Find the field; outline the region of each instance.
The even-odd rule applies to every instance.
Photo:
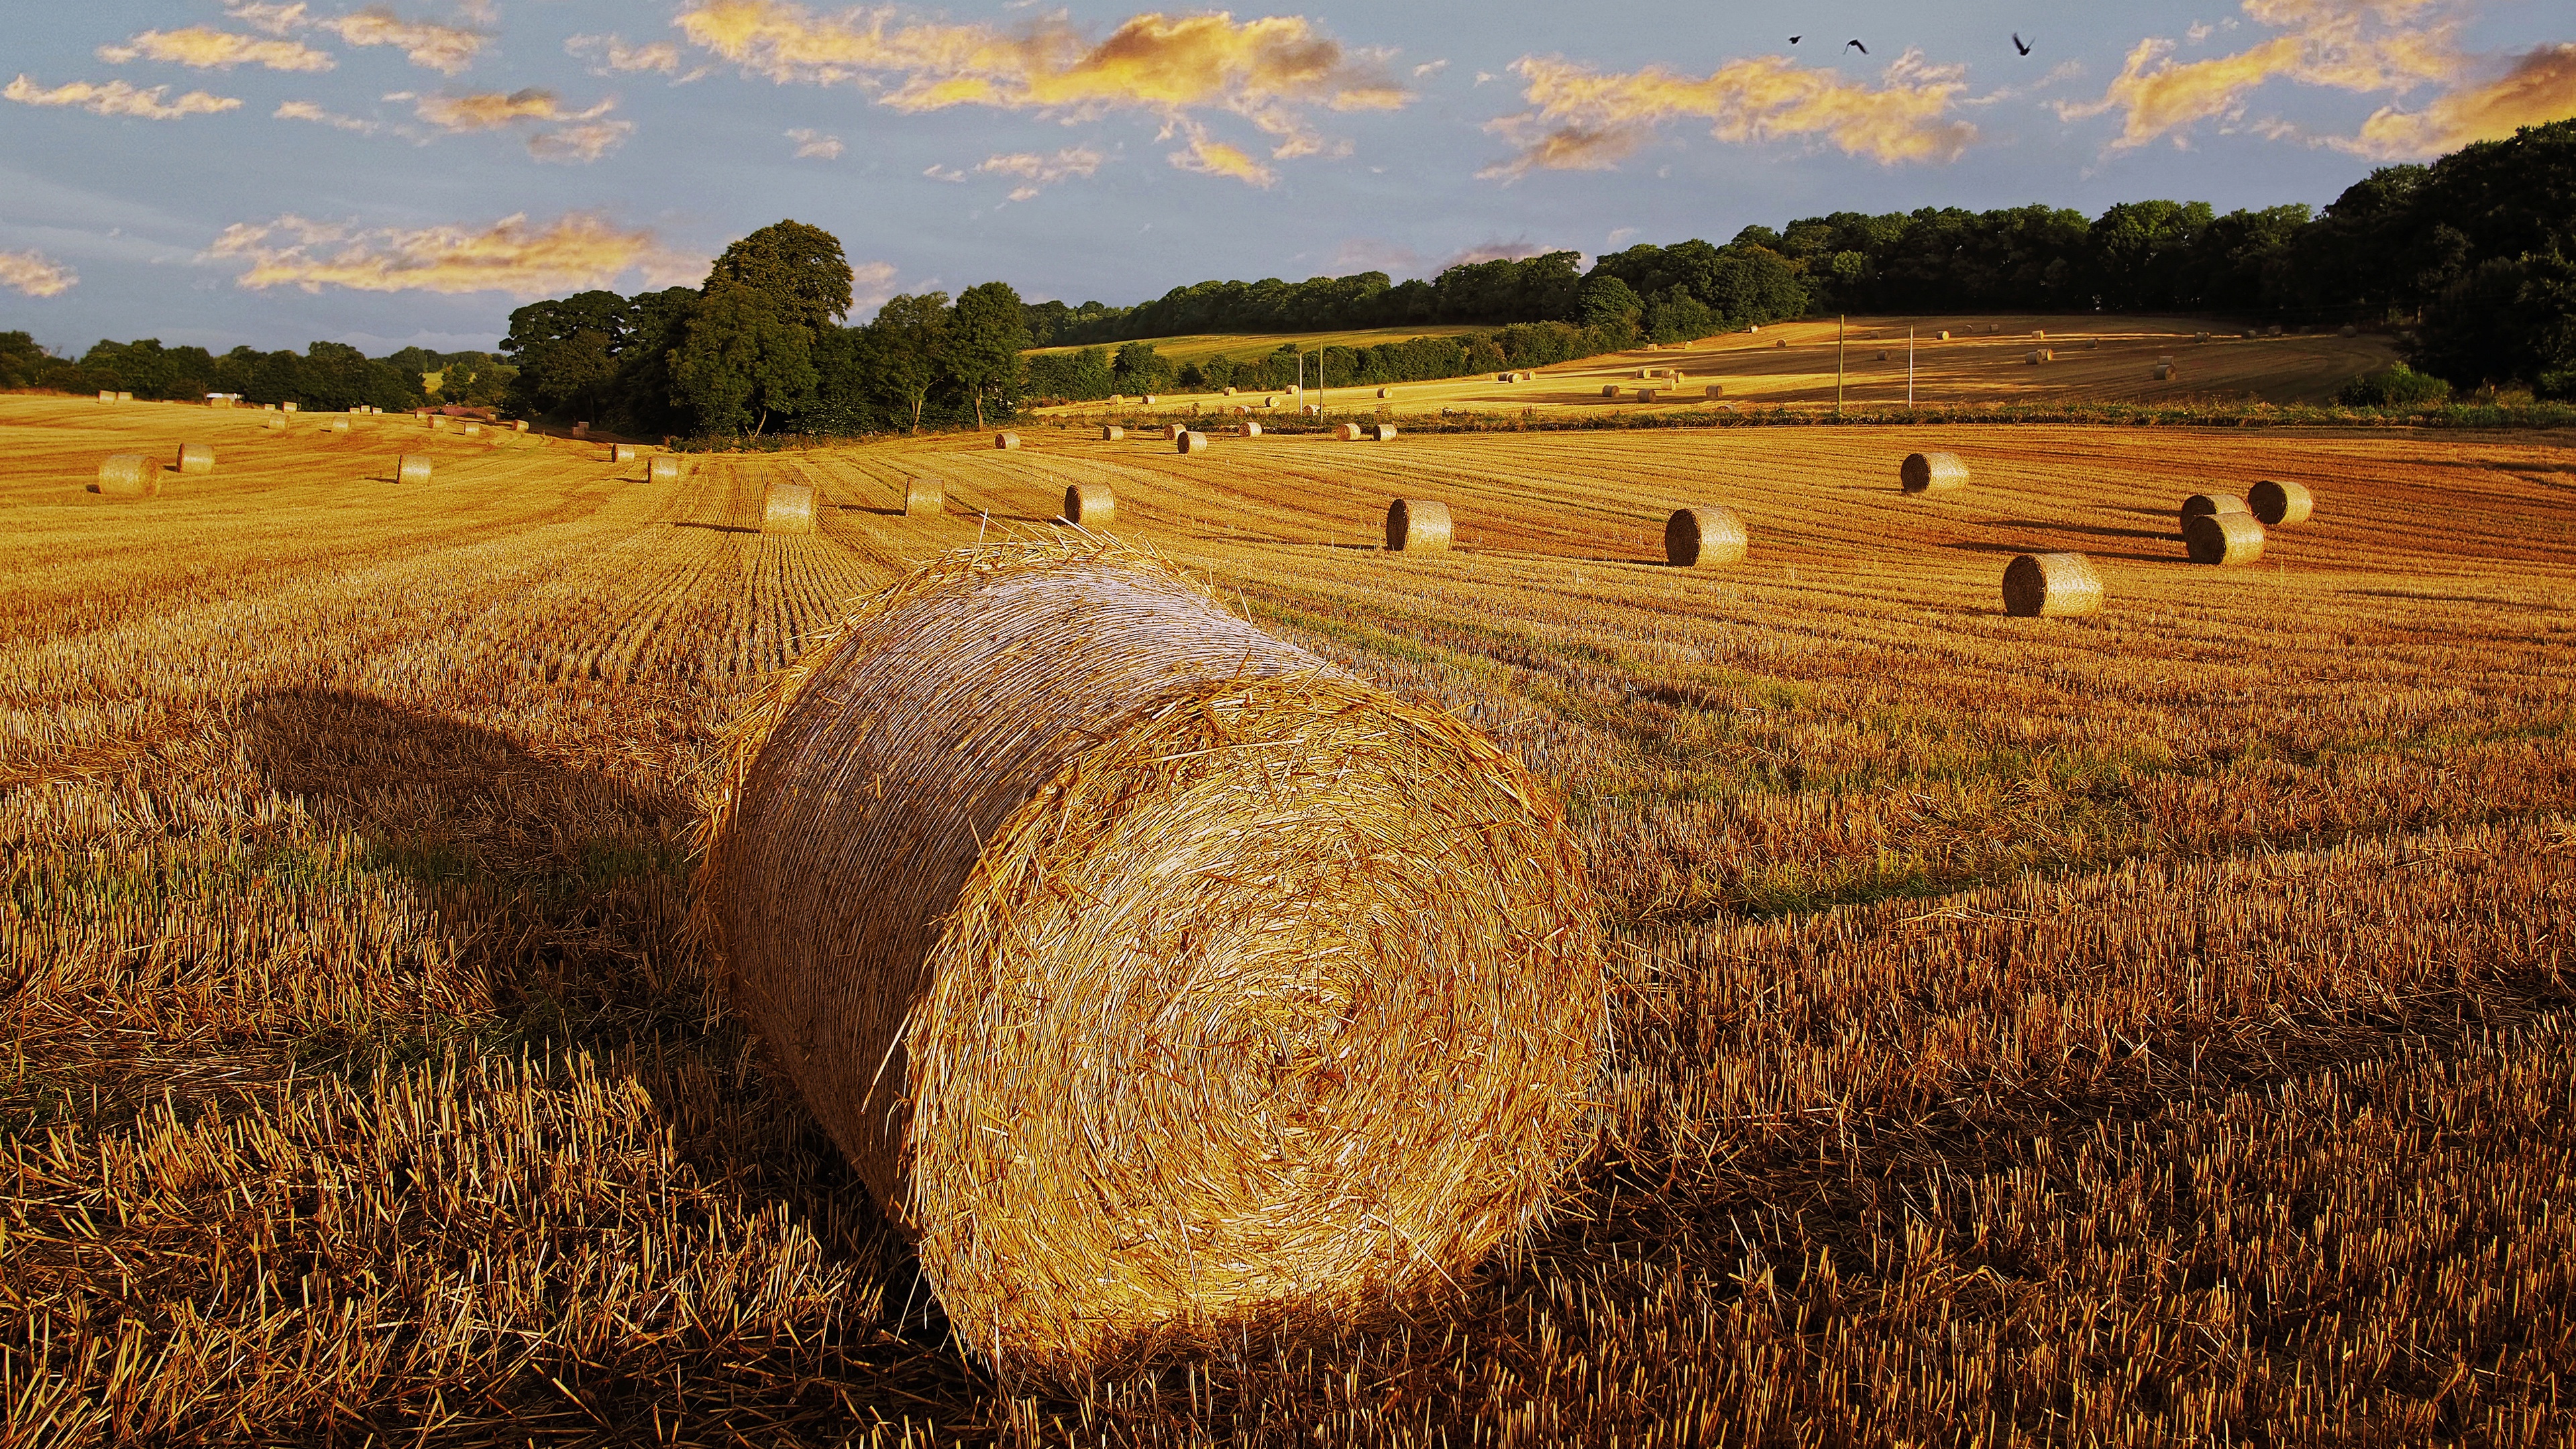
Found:
[[[1535,370],[1529,382],[1503,383],[1490,376],[1397,385],[1382,403],[1375,387],[1310,390],[1307,400],[1334,409],[1385,410],[1397,418],[1450,411],[1529,411],[1543,416],[1711,406],[1700,392],[1709,382],[1723,386],[1723,405],[1831,406],[1836,400],[1839,356],[1843,402],[1851,407],[1904,405],[1908,399],[1908,328],[1914,329],[1912,397],[1921,406],[2215,401],[2328,402],[2342,382],[2395,360],[2387,337],[2326,334],[2253,337],[2226,331],[2196,342],[2213,324],[2204,319],[2139,317],[1984,316],[1906,321],[1878,318],[1780,324],[1692,343],[1646,347]],[[1640,368],[1682,370],[1692,396],[1648,404],[1636,398]],[[1262,400],[1200,393],[1162,397],[1157,411],[1175,415]],[[1242,338],[1186,356],[1265,351],[1282,339]],[[1087,402],[1045,411],[1068,417],[1098,414],[1111,405]],[[2156,381],[2153,366],[2166,357],[2176,365],[2169,379]],[[2045,347],[2054,360],[2033,365],[2027,355]],[[1602,398],[1603,386],[1619,387],[1617,399]],[[1445,329],[1391,330],[1406,336]],[[1157,340],[1166,355],[1185,355]],[[1118,413],[1142,411],[1122,402]]]
[[[2576,451],[2566,436],[1964,427],[1226,438],[1198,457],[1036,424],[1017,453],[947,436],[827,452],[692,457],[676,483],[560,439],[491,446],[396,418],[265,433],[257,413],[0,398],[0,975],[15,1036],[0,1108],[0,1399],[8,1443],[1325,1444],[2550,1444],[2576,1432],[2576,748]],[[687,928],[685,833],[715,731],[800,638],[913,560],[989,537],[1043,534],[1069,481],[1111,482],[1123,536],[1204,572],[1249,618],[1501,740],[1570,802],[1627,982],[1597,1139],[1549,1229],[1396,1326],[1237,1350],[1062,1394],[995,1382],[945,1338],[905,1254],[712,991]],[[2186,565],[2173,509],[2188,492],[2304,481],[2319,505],[2249,569]],[[2004,561],[2027,548],[2089,552],[2109,591],[2097,618],[2008,619],[1997,608]],[[1729,505],[1751,524],[1751,556],[1725,569],[1661,567],[1661,522],[1680,503]],[[84,494],[101,455],[211,440],[220,468],[138,501]],[[1447,499],[1463,546],[1429,558],[1374,546],[1390,497]],[[1895,469],[1914,448],[1956,448],[1975,474],[1964,492],[1903,497]],[[819,533],[759,534],[760,491],[778,477],[820,488]],[[904,478],[945,479],[947,517],[901,517]],[[426,447],[437,481],[397,490],[393,455]]]
[[[1363,347],[1427,336],[1473,336],[1494,332],[1495,327],[1464,325],[1426,325],[1289,334],[1201,334],[1145,339],[1161,356],[1176,363],[1202,362],[1221,355],[1243,360],[1267,356],[1286,344],[1311,352],[1332,346]],[[1037,353],[1063,353],[1080,351],[1085,346],[1101,346],[1113,353],[1124,343],[1070,345],[1033,349]]]

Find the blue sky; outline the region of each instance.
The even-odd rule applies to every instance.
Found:
[[[1205,11],[1094,4],[847,8],[766,0],[175,1],[44,7],[16,21],[0,94],[0,326],[75,352],[102,336],[209,345],[489,346],[519,302],[602,284],[623,291],[696,279],[727,240],[787,216],[837,233],[860,274],[861,316],[886,295],[1006,279],[1028,296],[1129,303],[1192,280],[1383,271],[1422,276],[1462,257],[1711,237],[1827,211],[2188,198],[2227,207],[2328,201],[2370,168],[2576,111],[2576,16],[2562,6],[2470,0],[2278,0],[2076,8],[2015,0],[1926,5],[1867,0],[1639,6],[1486,1]]]

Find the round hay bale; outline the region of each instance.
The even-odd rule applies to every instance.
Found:
[[[2184,500],[2179,511],[2179,524],[2186,527],[2192,518],[2214,514],[2247,514],[2251,511],[2244,497],[2233,495],[2203,493],[2191,495]]]
[[[2096,613],[2104,599],[2101,580],[2088,559],[2079,552],[2017,555],[2006,567],[2001,585],[2005,612],[2014,617],[2068,617]]]
[[[1108,483],[1088,482],[1068,485],[1063,496],[1062,518],[1068,523],[1085,528],[1102,528],[1115,522],[1115,496]]]
[[[264,431],[279,432],[285,431],[288,426],[282,415],[270,415],[264,419],[262,425]]]
[[[1742,520],[1731,510],[1716,506],[1678,508],[1668,519],[1663,535],[1668,564],[1678,567],[1692,567],[1739,562],[1746,554],[1750,539]]]
[[[1602,397],[1615,399],[1619,394],[1619,388],[1615,383],[1602,386],[1600,394]]]
[[[2358,331],[2356,327],[2351,325],[2344,325],[2338,331],[2338,337],[2350,339],[2358,337]]]
[[[1941,330],[1936,333],[1936,340],[1943,341],[1951,340],[1951,333],[1947,330]]]
[[[680,481],[682,469],[681,460],[675,455],[666,454],[653,456],[648,462],[647,480],[654,483],[675,483]]]
[[[1601,1068],[1608,987],[1580,854],[1556,801],[1512,756],[1448,717],[1374,689],[1235,617],[1175,571],[1116,549],[953,554],[874,598],[771,684],[729,736],[726,768],[701,821],[695,919],[720,960],[729,996],[917,1256],[960,1342],[1008,1373],[1072,1379],[1180,1345],[1209,1346],[1243,1323],[1307,1331],[1442,1290],[1538,1221],[1577,1144]]]
[[[2313,498],[2310,490],[2300,483],[2263,480],[2252,486],[2247,497],[2248,511],[2266,527],[2306,522],[2313,514]]]
[[[611,448],[609,460],[614,464],[626,464],[634,462],[640,454],[634,445],[626,444],[614,444]]]
[[[444,431],[449,427],[448,419],[443,415],[432,414],[427,419],[429,428],[433,431]]]
[[[102,390],[97,393],[97,402],[104,404],[113,404],[118,400],[114,391]]]
[[[573,425],[572,430],[576,435],[586,435],[591,425],[588,421],[578,421]]]
[[[1231,385],[1223,389],[1223,396],[1231,397],[1237,395],[1237,389]]]
[[[2099,350],[2100,346],[2100,339],[2087,339],[2084,343],[2085,350]]]
[[[1394,424],[1380,423],[1364,430],[1370,440],[1378,442],[1392,441],[1398,434],[1398,428]]]
[[[1958,490],[1968,485],[1969,475],[1965,463],[1954,453],[1946,452],[1910,453],[1900,466],[1901,490],[1910,494]]]
[[[799,534],[813,532],[816,522],[816,491],[811,485],[780,482],[768,485],[765,492],[761,531],[765,534]]]
[[[1344,423],[1336,428],[1336,439],[1343,441],[1359,441],[1362,435],[1361,426],[1356,423]]]
[[[1185,429],[1176,431],[1174,437],[1176,453],[1183,455],[1197,454],[1207,452],[1210,438],[1203,432]]]
[[[1495,380],[1499,383],[1511,383],[1517,380],[1516,374],[1509,372],[1497,373]]]
[[[467,422],[461,427],[462,435],[470,437],[479,437],[482,432],[482,425],[477,422]],[[618,461],[627,461],[628,459],[622,458]]]
[[[1248,419],[1240,425],[1240,433],[1246,437],[1256,437],[1261,436],[1263,431],[1262,427],[1257,421]]]
[[[283,412],[292,414],[300,412],[300,402],[293,400],[288,400],[281,403],[280,406]]]
[[[1721,383],[1711,383],[1706,385],[1704,392],[1705,397],[1712,400],[1722,398],[1725,392]]]
[[[1787,340],[1784,338],[1775,340],[1775,348],[1784,349],[1789,345]]]
[[[1654,370],[1650,367],[1641,367],[1636,370],[1636,376],[1639,380],[1650,379],[1654,374]]]
[[[396,483],[425,485],[431,482],[433,474],[433,461],[429,454],[399,454],[396,472]]]
[[[1382,387],[1377,390],[1376,396],[1378,400],[1387,400],[1392,398],[1392,387]]]
[[[1004,431],[996,435],[994,445],[997,450],[1018,450],[1020,446],[1020,439],[1015,432]]]
[[[129,453],[113,455],[103,460],[99,466],[97,480],[88,486],[88,491],[111,497],[154,497],[159,493],[162,468],[146,455]]]
[[[1275,408],[1278,400],[1275,396],[1265,396],[1261,405],[1264,408]]]
[[[327,425],[327,431],[344,434],[352,431],[352,425],[346,417],[332,419]]]
[[[933,477],[915,476],[907,479],[903,508],[904,516],[921,516],[945,514],[944,481]]]
[[[186,443],[179,448],[176,458],[176,471],[184,475],[198,475],[211,474],[215,468],[215,455],[210,445],[199,443]]]
[[[2154,366],[2153,373],[2154,380],[2160,382],[2172,380],[2176,371],[2173,364],[2161,362]]]
[[[524,420],[515,420],[511,426],[511,430],[516,433],[526,434],[530,429],[529,423]]]
[[[1324,409],[1319,405],[1309,404],[1300,409],[1302,415],[1312,417],[1320,417]]]
[[[2045,329],[2034,329],[2031,335],[2034,339],[2045,340],[2047,336]]]
[[[2193,517],[2183,527],[2187,556],[2194,563],[2222,566],[2239,566],[2259,561],[2265,540],[2263,527],[2250,512],[2204,514]]]
[[[2044,359],[2044,353],[2039,350],[2031,350],[2026,355],[2026,363],[2030,365],[2039,365]]]
[[[134,402],[134,394],[130,391],[119,390],[115,395],[115,401],[121,404]]]
[[[2194,334],[2194,339],[2195,343],[2206,343],[2210,340],[2211,334],[2206,331],[2201,331]]]
[[[1454,543],[1454,526],[1447,504],[1436,500],[1396,499],[1391,504],[1385,521],[1387,551],[1437,552],[1448,551]]]
[[[1141,395],[1140,404],[1146,406],[1157,406],[1160,398],[1156,395]]]
[[[1883,363],[1891,360],[1891,355],[1889,350],[1885,349],[1881,349],[1877,351],[1875,360]]]
[[[1126,431],[1123,427],[1114,425],[1104,425],[1101,431],[1101,438],[1106,441],[1116,441],[1123,440],[1126,436]]]

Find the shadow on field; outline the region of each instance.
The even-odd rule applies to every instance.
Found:
[[[758,534],[763,531],[755,526],[701,522],[680,520],[672,523],[672,527],[697,529],[732,534]]]
[[[2130,538],[2169,543],[2183,543],[2183,535],[2177,531],[2110,527],[2067,523],[2057,520],[2001,520],[2001,526],[2077,533],[2100,537]]]
[[[1955,541],[1944,546],[1956,550],[2003,555],[2052,552],[2051,547],[2042,544],[2024,545],[1975,541]],[[2147,563],[2173,563],[2182,561],[2178,555],[2084,550],[2085,557]]]

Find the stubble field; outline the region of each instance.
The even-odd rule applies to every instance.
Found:
[[[2576,917],[2575,451],[2552,435],[2343,435],[2019,427],[1225,439],[1201,456],[1036,427],[1016,454],[941,438],[830,452],[693,458],[675,484],[562,440],[491,446],[394,418],[266,433],[255,414],[0,398],[0,976],[13,1036],[0,1108],[0,1403],[8,1442],[1680,1444],[2564,1442],[2576,1422],[2576,999],[2567,970]],[[711,993],[686,925],[685,831],[716,729],[798,640],[913,561],[994,536],[1048,532],[1068,482],[1110,482],[1121,535],[1202,571],[1254,621],[1492,733],[1567,797],[1627,982],[1597,1139],[1549,1230],[1401,1323],[1049,1393],[994,1382],[944,1338],[922,1285],[822,1136]],[[2319,507],[2246,570],[2184,564],[2174,505],[2264,478],[2307,482]],[[2109,590],[2095,619],[2005,619],[1996,604],[2004,560],[2030,548],[2089,552]],[[212,441],[220,467],[131,502],[83,494],[101,455]],[[1722,570],[1661,567],[1664,515],[1703,502],[1744,515],[1753,553]],[[1379,552],[1380,518],[1395,496],[1445,498],[1463,547],[1445,558]],[[1903,452],[1945,446],[1975,470],[1966,492],[1907,498],[1893,486]],[[770,480],[818,486],[818,533],[758,532]],[[942,478],[948,515],[901,517],[904,479]],[[439,471],[425,490],[388,482],[396,452],[427,449]]]

